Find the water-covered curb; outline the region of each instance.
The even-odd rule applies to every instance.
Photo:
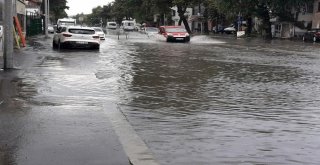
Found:
[[[122,145],[124,150],[128,157],[131,164],[134,165],[159,165],[159,164],[155,159],[153,155],[150,150],[145,143],[137,134],[117,105],[113,103],[109,103],[104,105],[104,110],[113,126],[114,130],[119,138],[119,140]]]

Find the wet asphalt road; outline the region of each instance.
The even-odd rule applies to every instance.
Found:
[[[102,43],[100,51],[82,50],[65,50],[59,51],[50,49],[51,40],[41,41],[33,47],[27,48],[24,53],[36,62],[23,61],[24,72],[2,73],[1,91],[7,90],[11,92],[1,92],[4,102],[1,106],[13,106],[14,112],[1,109],[1,121],[11,118],[11,122],[1,122],[2,129],[12,127],[0,140],[15,139],[7,141],[9,149],[3,144],[0,151],[10,151],[10,161],[20,164],[26,160],[31,164],[36,160],[46,156],[63,154],[63,151],[75,148],[75,151],[99,153],[91,160],[106,160],[105,153],[96,151],[104,151],[108,145],[108,131],[113,132],[108,119],[108,113],[104,113],[103,107],[109,104],[116,104],[138,134],[145,142],[159,162],[164,165],[251,164],[319,164],[320,151],[319,131],[320,105],[319,95],[320,69],[320,44],[276,40],[269,42],[257,39],[243,39],[235,40],[231,37],[218,37],[196,36],[192,38],[190,43],[167,43],[157,36],[148,37],[136,33],[130,34],[128,40],[122,35],[118,41],[115,35],[107,35],[107,39]],[[73,157],[82,161],[86,159],[74,153]],[[6,76],[15,79],[10,82],[5,81]],[[31,155],[24,157],[27,151],[32,151]],[[45,145],[47,140],[51,141],[53,145]],[[123,157],[123,151],[115,154]],[[64,143],[59,145],[59,139],[63,139]],[[67,155],[64,160],[72,162]],[[73,132],[65,137],[66,132]],[[47,151],[43,156],[38,156]],[[24,58],[24,54],[18,57]]]

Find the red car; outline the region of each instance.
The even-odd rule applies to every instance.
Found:
[[[180,41],[189,42],[190,40],[190,35],[186,30],[184,27],[178,26],[160,26],[160,28],[159,33],[165,37],[167,42],[172,41]]]
[[[316,42],[320,41],[320,29],[313,29],[310,31],[306,32],[303,36],[303,41],[311,41]]]

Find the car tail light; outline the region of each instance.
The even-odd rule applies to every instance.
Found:
[[[97,36],[93,36],[94,39],[99,39],[101,37]]]
[[[73,35],[69,34],[63,34],[64,37],[71,37]]]

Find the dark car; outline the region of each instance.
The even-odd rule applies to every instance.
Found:
[[[313,29],[307,32],[303,35],[303,41],[311,41],[316,42],[320,41],[320,29]]]

